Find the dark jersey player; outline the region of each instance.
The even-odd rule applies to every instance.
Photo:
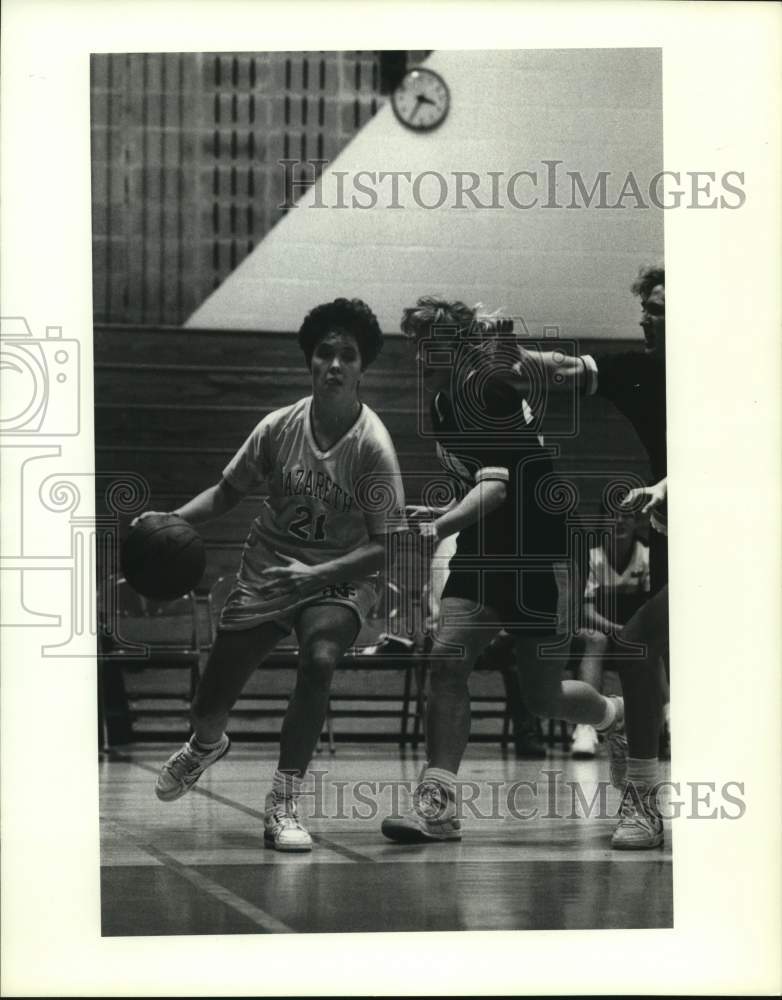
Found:
[[[667,493],[665,395],[665,276],[663,267],[643,267],[631,289],[641,302],[645,352],[569,357],[557,352],[525,353],[515,370],[518,393],[530,392],[530,383],[543,376],[551,390],[576,385],[587,395],[603,394],[630,420],[648,454],[654,484],[630,492],[624,503],[629,505],[645,499],[643,510],[651,513],[650,556],[651,597],[624,628],[623,636],[626,641],[644,643],[647,655],[632,668],[626,666],[621,675],[625,707],[625,722],[629,755],[626,761],[614,758],[611,778],[628,792],[623,799],[621,818],[611,841],[617,849],[640,849],[660,846],[663,841],[663,824],[655,805],[661,708],[661,694],[657,662],[666,649],[668,636],[666,514]]]
[[[456,549],[440,602],[431,659],[431,688],[427,711],[427,764],[414,796],[413,808],[403,816],[386,818],[381,829],[389,839],[408,843],[461,839],[461,825],[456,806],[456,777],[469,737],[471,713],[468,678],[479,654],[502,629],[514,637],[526,704],[537,715],[589,724],[608,734],[621,730],[622,700],[606,698],[584,682],[563,680],[559,662],[539,658],[538,646],[557,631],[558,589],[553,564],[566,558],[567,544],[564,521],[551,501],[556,492],[550,456],[537,432],[534,415],[509,378],[518,351],[509,356],[499,339],[480,335],[475,311],[460,303],[425,297],[403,314],[402,333],[416,343],[425,386],[431,397],[431,418],[441,464],[458,481],[460,500],[432,521],[421,524],[421,533],[434,544],[458,532]]]

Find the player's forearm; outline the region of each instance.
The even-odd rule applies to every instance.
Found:
[[[384,568],[386,555],[386,547],[381,541],[371,540],[371,541],[333,560],[312,567],[313,572],[324,585],[337,584],[371,575]]]
[[[435,522],[438,539],[444,539],[460,531],[490,514],[504,503],[507,493],[505,484],[497,479],[480,483],[471,489],[460,502]]]
[[[591,601],[584,601],[583,623],[586,628],[591,630],[605,632],[614,632],[618,630],[620,626],[599,613],[596,609]]]
[[[558,351],[531,351],[522,347],[521,352],[521,360],[514,365],[513,370],[520,391],[529,395],[543,383],[550,389],[582,388],[586,380],[586,365],[579,356],[567,355]]]
[[[241,498],[241,494],[234,490],[226,483],[222,481],[205,490],[201,493],[176,510],[175,513],[191,524],[200,524],[217,518],[237,505]]]

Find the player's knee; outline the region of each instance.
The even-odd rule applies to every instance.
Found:
[[[596,632],[591,634],[587,633],[584,637],[584,651],[585,655],[596,656],[604,654],[608,647],[610,640],[609,636],[601,632]]]
[[[314,642],[302,649],[300,661],[300,677],[307,685],[326,688],[330,686],[332,677],[339,658],[339,653],[331,643]]]
[[[431,663],[430,674],[430,685],[434,692],[449,690],[462,690],[467,686],[470,669],[462,663],[451,661],[441,661],[435,660]]]

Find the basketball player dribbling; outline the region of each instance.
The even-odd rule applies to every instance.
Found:
[[[299,818],[297,803],[303,780],[323,728],[333,670],[352,643],[376,598],[375,577],[385,564],[385,533],[401,523],[388,513],[404,511],[404,493],[396,454],[389,434],[378,416],[359,399],[362,372],[380,353],[383,338],[375,316],[361,300],[339,299],[311,310],[297,335],[312,377],[312,395],[268,415],[258,424],[223,472],[221,480],[175,511],[190,524],[204,523],[230,510],[261,480],[269,493],[249,531],[234,588],[223,607],[216,637],[191,707],[193,736],[163,764],[156,783],[157,797],[168,803],[187,793],[206,769],[227,753],[231,742],[225,732],[229,712],[253,671],[293,629],[300,647],[297,680],[281,729],[279,762],[265,803],[264,838],[266,845],[282,851],[310,851],[313,841]]]

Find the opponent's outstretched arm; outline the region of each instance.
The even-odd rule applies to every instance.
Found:
[[[422,537],[431,537],[436,543],[460,531],[496,510],[505,502],[507,491],[505,483],[500,480],[484,480],[475,485],[458,503],[441,516],[430,522],[423,522],[420,531]]]
[[[642,515],[662,508],[667,501],[668,488],[666,477],[654,484],[630,490],[622,502],[622,506],[629,506],[642,498],[645,502],[641,509]]]
[[[521,358],[513,367],[513,372],[518,380],[518,387],[521,391],[529,393],[532,387],[544,381],[548,388],[555,389],[586,388],[588,376],[588,364],[583,357],[564,354],[559,351],[531,351],[525,348],[520,348]]]

